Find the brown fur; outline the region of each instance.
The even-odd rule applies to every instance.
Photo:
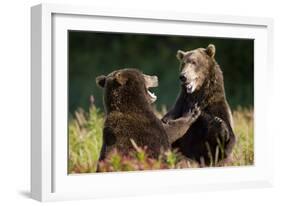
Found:
[[[179,51],[177,56],[180,61],[180,70],[182,70],[183,66],[189,63],[191,56],[195,57],[197,61],[195,71],[199,74],[197,80],[199,85],[193,93],[186,92],[186,88],[184,84],[174,106],[162,119],[165,122],[170,120],[179,118],[196,105],[197,103],[201,111],[201,114],[195,122],[191,126],[182,138],[173,143],[173,148],[179,148],[182,153],[189,158],[193,159],[203,164],[208,164],[213,163],[217,160],[220,161],[229,157],[233,148],[236,139],[231,126],[232,118],[229,112],[229,107],[225,95],[223,77],[222,71],[214,58],[215,53],[215,49],[214,45],[210,45],[205,49],[201,48],[188,52]]]
[[[157,158],[160,153],[161,149],[167,150],[166,149],[170,148],[168,137],[160,120],[154,115],[153,110],[148,98],[142,73],[135,69],[122,69],[114,72],[106,76],[100,77],[97,78],[97,83],[105,88],[104,97],[104,104],[106,111],[106,118],[103,131],[104,142],[101,157],[102,160],[113,148],[117,148],[122,153],[127,154],[133,147],[130,139],[134,140],[137,145],[141,147],[147,147],[147,151],[149,156]]]

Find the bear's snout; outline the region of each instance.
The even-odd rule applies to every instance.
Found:
[[[184,82],[182,83],[186,82],[187,78],[186,79],[185,73],[181,73],[179,76],[180,81]]]

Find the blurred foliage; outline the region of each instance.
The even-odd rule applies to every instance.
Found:
[[[227,98],[232,108],[240,106],[247,107],[253,106],[253,94],[254,40],[223,38],[189,37],[185,36],[174,36],[130,34],[69,31],[69,112],[73,112],[79,107],[88,108],[88,97],[93,94],[96,99],[96,105],[103,110],[102,101],[102,90],[96,86],[95,79],[98,75],[111,73],[114,70],[127,67],[141,69],[145,74],[157,75],[159,79],[159,87],[154,89],[158,98],[156,102],[158,108],[165,104],[169,109],[174,103],[180,88],[178,78],[179,64],[175,56],[178,49],[191,50],[200,47],[207,47],[209,43],[213,43],[216,47],[216,59],[220,66],[224,74],[225,86]]]
[[[146,148],[141,148],[134,143],[134,150],[131,150],[128,155],[124,155],[115,149],[110,152],[107,156],[105,160],[99,162],[99,172],[105,172],[128,171],[132,171],[151,170],[170,169],[191,168],[195,163],[192,164],[188,161],[183,159],[181,155],[175,151],[162,151],[158,158],[159,159],[150,158],[146,152]]]
[[[153,159],[147,156],[146,152],[146,148],[140,148],[133,142],[132,142],[134,150],[130,151],[128,155],[123,155],[116,150],[114,150],[109,154],[107,156],[105,160],[98,162],[102,141],[102,131],[104,119],[104,115],[93,105],[89,108],[89,112],[85,112],[81,109],[78,109],[70,119],[69,122],[69,152],[68,167],[69,173],[91,173],[96,172],[99,164],[99,172],[127,171],[143,170],[166,169],[195,168],[200,166],[198,164],[190,160],[188,160],[176,151],[162,151],[160,156],[156,159]],[[214,167],[221,166],[238,166],[253,165],[254,161],[253,111],[252,109],[243,109],[239,107],[233,112],[234,126],[234,132],[237,138],[237,141],[233,150],[231,160],[227,162],[219,163],[215,161],[210,166]],[[165,113],[158,111],[159,119]]]
[[[97,163],[99,159],[102,143],[103,116],[96,107],[92,105],[89,110],[89,113],[85,113],[83,109],[79,109],[75,112],[75,116],[70,118],[69,125],[69,145],[68,149],[69,153],[68,168],[69,173],[76,173],[95,172],[97,168]]]
[[[234,132],[237,138],[237,141],[232,154],[232,161],[229,165],[235,166],[248,165],[252,165],[254,162],[254,117],[254,113],[253,109],[243,109],[239,107],[233,112],[234,126]]]

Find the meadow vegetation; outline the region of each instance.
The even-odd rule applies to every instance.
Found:
[[[102,131],[104,119],[104,114],[92,104],[87,112],[82,109],[76,110],[69,120],[69,131],[68,135],[69,141],[68,150],[69,154],[68,163],[68,173],[92,173],[96,172],[98,167],[100,172],[128,171],[162,169],[174,169],[199,167],[200,166],[196,163],[183,157],[180,153],[175,150],[171,151],[162,151],[161,155],[157,159],[153,159],[147,156],[146,152],[146,148],[141,148],[136,145],[135,142],[132,142],[134,148],[129,154],[125,156],[119,153],[117,150],[113,150],[104,161],[98,163],[99,156],[102,144]],[[219,163],[214,160],[210,166],[239,166],[254,165],[254,143],[253,120],[253,109],[249,108],[243,108],[239,107],[233,112],[234,126],[234,131],[237,138],[237,141],[233,151],[231,160],[224,163]],[[160,111],[156,111],[157,116],[161,117],[165,112],[165,108]]]

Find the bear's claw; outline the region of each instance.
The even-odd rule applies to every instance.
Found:
[[[187,113],[183,114],[183,117],[187,117],[190,118],[190,119],[193,123],[201,114],[201,110],[197,104],[195,104],[193,108],[188,111]]]
[[[201,111],[198,105],[197,106],[197,102],[192,110],[191,111],[193,120],[194,119],[196,119],[200,116],[201,112]]]
[[[222,122],[223,124],[223,120],[220,118],[216,116],[215,118],[215,122],[216,121],[221,124]]]

